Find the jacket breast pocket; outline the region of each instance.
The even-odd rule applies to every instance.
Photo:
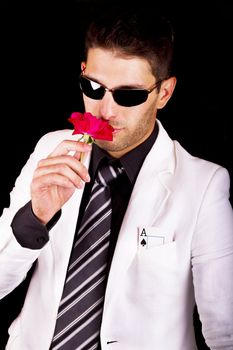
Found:
[[[159,266],[162,268],[167,266],[168,268],[171,264],[171,268],[175,263],[176,266],[177,260],[177,249],[176,240],[171,242],[149,248],[145,248],[139,247],[138,252],[138,258],[144,261],[145,264],[147,264],[153,268],[154,265]]]
[[[177,296],[182,292],[181,283],[181,272],[177,257],[177,245],[175,241],[174,241],[147,249],[139,248],[133,266],[135,283],[138,285],[138,290],[142,297],[153,298],[161,296],[161,302],[166,296],[177,295]]]

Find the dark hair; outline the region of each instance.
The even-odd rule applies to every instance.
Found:
[[[99,47],[105,49],[116,50],[118,54],[130,57],[140,57],[145,59],[149,62],[153,74],[157,80],[162,80],[167,78],[173,74],[173,62],[174,40],[174,31],[171,24],[168,19],[160,15],[154,15],[151,17],[148,12],[134,10],[120,11],[103,15],[93,20],[86,31],[85,44],[85,58],[86,60],[89,48],[95,48]]]

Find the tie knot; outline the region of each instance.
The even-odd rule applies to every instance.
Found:
[[[121,166],[119,166],[107,164],[108,165],[103,165],[103,166],[99,168],[96,179],[96,181],[106,187],[107,186],[109,186],[111,182],[115,179],[121,174],[122,174],[124,170],[123,169]]]

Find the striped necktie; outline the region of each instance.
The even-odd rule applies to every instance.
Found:
[[[108,250],[110,238],[111,218],[112,208],[109,184],[123,172],[122,168],[116,168],[111,165],[105,165],[99,169],[91,192],[90,199],[84,213],[83,217],[71,255],[64,288],[58,312],[55,330],[50,350],[51,349],[74,350],[93,350],[98,348],[104,298],[106,283],[107,261]]]

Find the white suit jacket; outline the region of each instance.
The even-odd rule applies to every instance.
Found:
[[[227,170],[217,165],[194,157],[185,151],[179,143],[170,139],[159,121],[159,133],[156,142],[147,156],[137,178],[121,228],[112,263],[107,286],[101,331],[102,350],[196,350],[193,326],[193,308],[196,301],[206,341],[211,349],[233,349],[233,219],[232,208],[229,202],[229,176]],[[61,296],[83,191],[78,189],[68,202],[64,205],[60,219],[50,232],[50,241],[40,250],[32,250],[19,246],[11,230],[11,222],[17,210],[30,200],[30,184],[33,172],[39,159],[46,157],[62,139],[76,139],[71,130],[62,130],[49,133],[42,137],[17,179],[11,195],[11,206],[5,209],[0,220],[0,297],[5,296],[21,282],[34,261],[38,260],[21,313],[9,328],[10,336],[6,350],[48,350],[52,338],[58,307]]]

